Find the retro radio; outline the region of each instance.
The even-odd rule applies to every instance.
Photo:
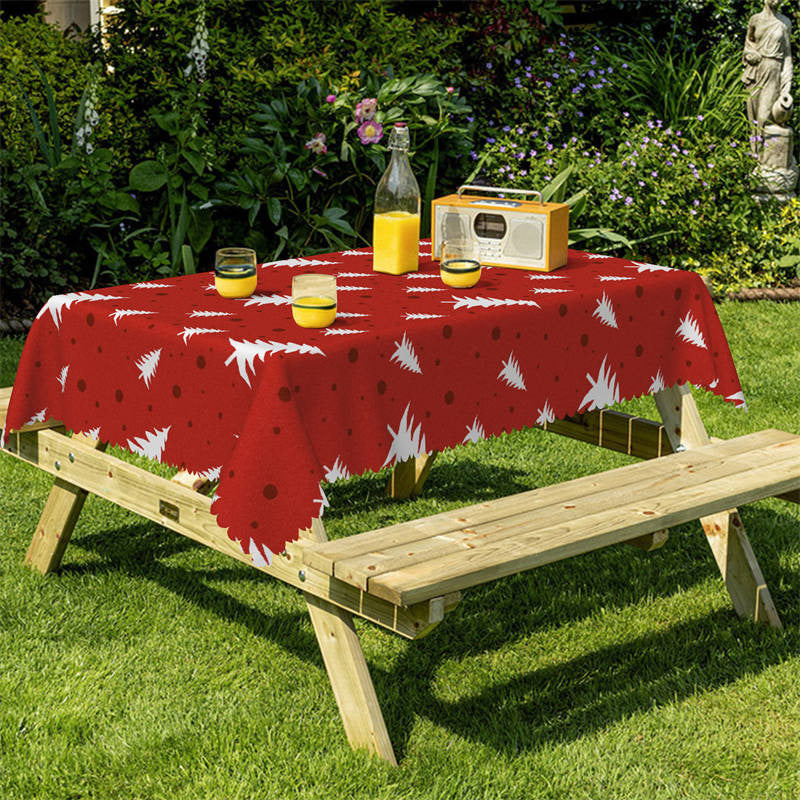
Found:
[[[481,263],[485,265],[544,271],[551,271],[565,265],[567,261],[569,210],[567,204],[543,202],[540,191],[464,185],[456,193],[432,200],[432,258],[440,259],[442,242],[451,239],[473,239],[479,244]],[[508,199],[499,197],[464,195],[465,189],[515,195],[538,195],[538,201]]]

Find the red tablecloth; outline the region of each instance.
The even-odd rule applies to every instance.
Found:
[[[474,289],[452,290],[442,283],[428,243],[421,242],[420,272],[395,277],[372,271],[370,249],[262,264],[256,295],[236,301],[217,296],[209,273],[52,297],[42,309],[28,335],[8,411],[8,429],[47,418],[169,464],[220,479],[212,509],[220,524],[259,565],[277,551],[328,504],[319,482],[380,468],[411,456],[597,408],[688,380],[742,406],[744,399],[725,336],[709,295],[698,275],[570,250],[569,265],[551,274],[488,268]],[[305,330],[292,323],[290,301],[291,277],[299,272],[324,272],[337,274],[339,314],[329,329]]]

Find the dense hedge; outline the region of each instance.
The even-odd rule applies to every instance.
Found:
[[[511,186],[546,186],[548,195],[573,202],[573,228],[584,245],[705,271],[722,287],[780,281],[793,276],[800,243],[790,232],[798,210],[761,207],[752,200],[739,57],[747,17],[761,5],[755,0],[660,0],[641,7],[633,28],[564,31],[557,0],[477,0],[473,3],[418,6],[374,0],[325,3],[303,0],[240,3],[236,0],[122,0],[104,40],[64,36],[38,19],[0,23],[0,102],[1,283],[6,300],[39,302],[54,290],[139,280],[209,266],[216,245],[248,242],[265,258],[363,244],[369,240],[372,193],[385,163],[385,139],[363,142],[356,117],[359,100],[376,97],[379,124],[406,117],[412,129],[413,163],[426,199],[450,190],[477,169],[484,180]],[[800,53],[800,10],[783,7],[794,18],[795,54]]]

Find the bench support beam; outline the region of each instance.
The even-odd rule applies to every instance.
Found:
[[[88,494],[86,490],[58,477],[55,479],[25,558],[25,563],[45,575],[58,569],[76,523]],[[101,452],[105,450],[105,444],[85,436],[75,436],[90,447]]]
[[[353,749],[365,749],[395,766],[397,762],[358,636],[351,613],[307,592],[305,597],[310,617],[331,683],[348,740]],[[321,542],[328,540],[321,520],[315,519],[307,535],[312,541]]]
[[[781,629],[782,624],[737,510],[731,509],[700,520],[713,554],[730,595],[737,615]],[[707,445],[710,441],[690,389],[687,385],[678,385],[656,392],[655,401],[674,451]]]

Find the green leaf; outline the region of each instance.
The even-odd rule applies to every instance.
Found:
[[[796,265],[800,265],[800,255],[785,255],[780,258],[778,262],[778,266],[788,268]]]
[[[117,190],[113,190],[106,193],[100,197],[99,202],[108,208],[135,213],[139,213],[139,203],[129,193]]]
[[[254,224],[255,220],[261,207],[261,203],[259,200],[255,200],[249,210],[248,215],[248,221],[251,228]]]
[[[181,248],[181,256],[184,270],[184,274],[194,274],[196,271],[194,257],[191,246],[187,245],[183,245]]]
[[[267,212],[270,220],[275,226],[279,223],[281,216],[281,204],[277,197],[270,197],[266,199]]]
[[[184,149],[183,155],[186,160],[193,168],[198,175],[201,175],[205,167],[205,159],[202,154],[194,150]]]
[[[152,160],[147,160],[139,163],[132,168],[129,174],[129,183],[132,189],[139,191],[151,192],[159,190],[166,184],[168,176],[166,168],[159,162]]]
[[[191,209],[189,217],[189,223],[187,229],[187,235],[193,250],[199,254],[210,239],[214,227],[211,209],[202,208],[200,209]]]
[[[62,146],[58,122],[57,111],[52,89],[42,69],[37,65],[37,70],[44,86],[47,103],[49,119],[50,133],[52,143],[53,159],[53,163],[56,164],[61,160],[62,152]]]
[[[568,166],[556,175],[545,187],[542,192],[542,196],[544,201],[562,202],[565,195],[567,181],[573,170],[573,166]]]
[[[185,240],[188,221],[188,205],[185,190],[183,193],[178,219],[172,232],[170,245],[171,257],[171,262],[174,270],[177,268],[180,254],[180,250]]]

